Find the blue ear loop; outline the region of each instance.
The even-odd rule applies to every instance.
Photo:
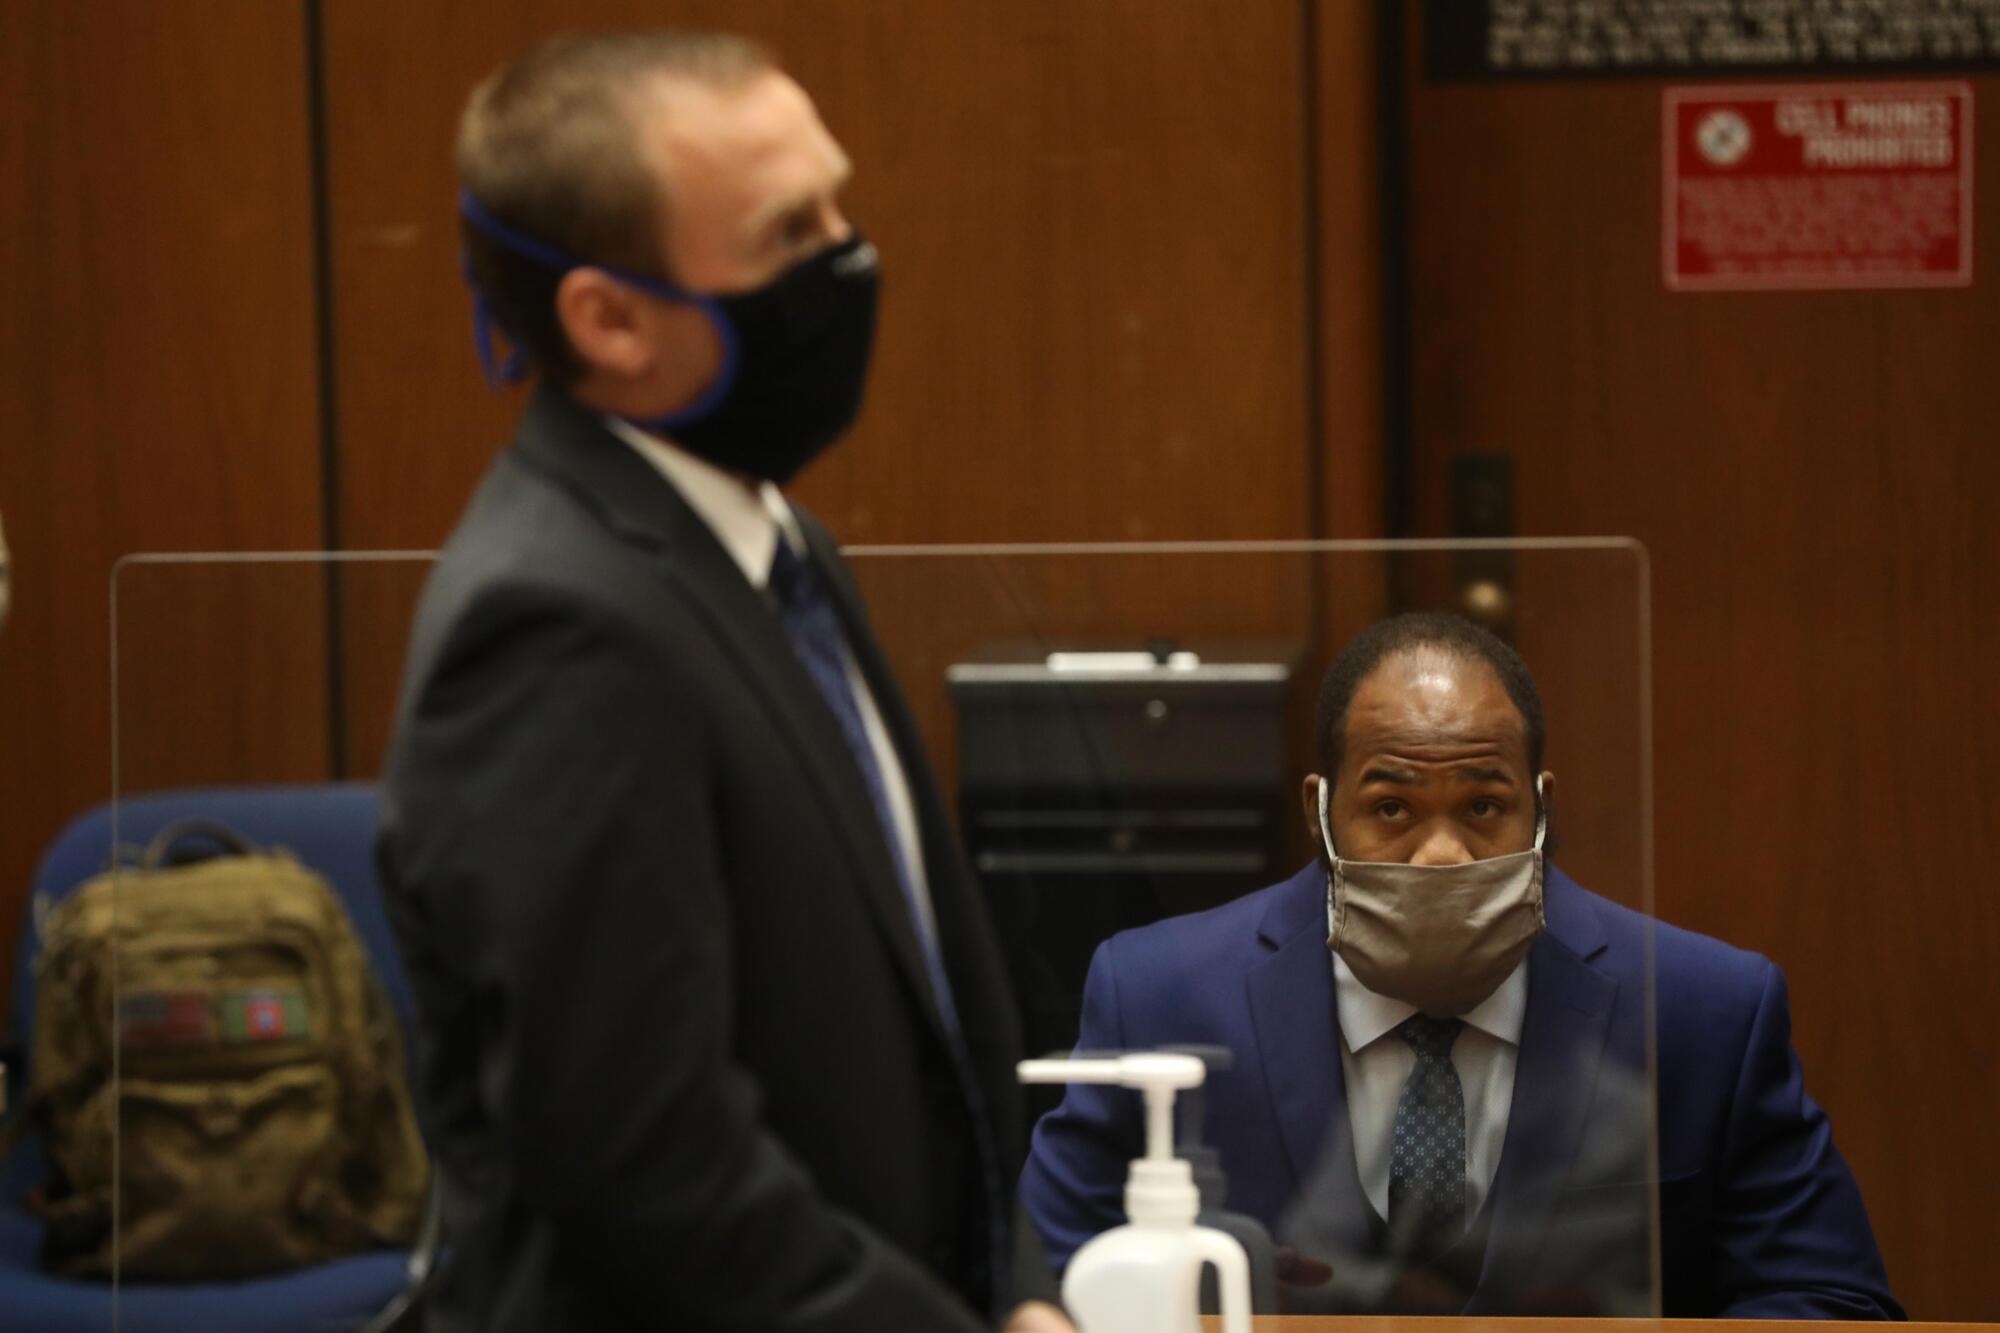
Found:
[[[714,297],[688,291],[664,280],[607,265],[591,264],[510,227],[485,209],[469,191],[461,189],[457,198],[461,215],[482,233],[521,256],[561,274],[580,267],[594,267],[625,284],[667,300],[692,305],[703,312],[722,343],[722,368],[711,385],[692,403],[677,413],[639,423],[663,431],[692,424],[711,413],[734,388],[740,368],[740,339],[722,304]],[[505,361],[496,360],[492,332],[495,325],[490,302],[472,274],[468,256],[461,254],[461,266],[472,293],[475,348],[488,385],[495,388],[520,382],[527,375],[527,363],[519,346],[511,346]]]
[[[528,369],[526,359],[519,348],[510,345],[505,361],[496,361],[492,332],[496,322],[486,295],[474,276],[469,255],[461,251],[460,261],[462,275],[472,293],[472,317],[475,349],[484,379],[490,390],[519,383],[526,378]]]

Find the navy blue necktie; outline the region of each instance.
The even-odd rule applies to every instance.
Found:
[[[1423,1259],[1435,1257],[1456,1242],[1466,1229],[1468,1205],[1465,1111],[1462,1085],[1451,1059],[1451,1049],[1464,1027],[1462,1020],[1416,1014],[1395,1029],[1416,1053],[1416,1063],[1399,1097],[1393,1125],[1388,1220],[1392,1253]]]
[[[846,640],[837,611],[814,565],[798,556],[781,534],[773,558],[769,584],[794,651],[837,721],[874,807],[897,874],[946,1036],[955,1072],[970,1109],[988,1212],[986,1222],[992,1292],[997,1299],[1009,1274],[1003,1246],[1007,1230],[998,1157],[982,1096],[965,1042],[938,939],[927,922],[889,800],[886,781],[848,676]]]
[[[869,737],[847,671],[846,641],[836,610],[814,568],[795,554],[781,536],[771,566],[770,585],[795,652],[833,714],[860,773],[887,845],[941,1016],[954,1039],[960,1034],[957,1016],[938,943],[921,904],[913,869],[908,863],[891,806],[884,773]]]

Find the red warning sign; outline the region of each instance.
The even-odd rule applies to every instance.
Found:
[[[1664,100],[1664,269],[1670,290],[1711,290],[1932,287],[1969,285],[1972,275],[1972,89],[1962,82],[1668,88]]]

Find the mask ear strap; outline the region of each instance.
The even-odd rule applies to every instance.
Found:
[[[661,430],[691,424],[710,414],[734,388],[742,360],[739,334],[718,298],[686,290],[666,280],[609,265],[593,264],[514,228],[487,210],[469,190],[461,188],[457,197],[460,215],[481,233],[520,256],[560,274],[582,267],[597,268],[624,284],[667,300],[692,305],[702,312],[716,332],[721,343],[722,366],[714,381],[696,402],[669,416],[640,424]],[[518,345],[512,347],[506,361],[495,364],[491,333],[494,323],[490,303],[462,256],[466,279],[474,294],[475,346],[489,385],[517,383],[527,376],[527,363]]]
[[[499,361],[494,350],[493,331],[497,323],[486,295],[472,274],[469,257],[461,253],[461,268],[472,295],[472,314],[475,349],[484,379],[490,389],[516,384],[526,378],[528,367],[521,349],[511,343],[506,358]]]
[[[1536,814],[1536,828],[1533,849],[1538,852],[1542,851],[1544,845],[1547,822],[1546,803],[1544,797],[1544,785],[1542,777],[1539,773],[1535,780]]]
[[[584,266],[584,261],[558,248],[544,243],[508,225],[486,209],[469,190],[461,189],[458,195],[458,206],[462,217],[485,235],[519,255],[558,273],[564,273],[574,268]]]
[[[708,388],[693,402],[674,413],[642,423],[647,428],[670,434],[676,430],[696,423],[709,416],[734,389],[741,370],[742,360],[741,340],[733,321],[716,298],[679,290],[647,286],[657,294],[692,305],[701,310],[718,336],[721,347],[721,366]]]
[[[1318,818],[1323,844],[1330,862],[1339,859],[1331,836],[1329,820],[1329,797],[1330,785],[1323,776],[1318,779]]]

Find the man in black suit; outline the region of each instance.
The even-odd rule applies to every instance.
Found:
[[[419,1097],[445,1189],[447,1259],[431,1302],[435,1328],[456,1331],[648,1328],[978,1330],[1047,1278],[1011,1208],[1024,1143],[1012,1073],[1018,1037],[989,925],[966,877],[919,740],[831,538],[777,489],[846,429],[858,407],[873,326],[875,257],[836,202],[849,165],[802,90],[753,45],[724,36],[657,33],[558,37],[497,72],[471,98],[458,139],[467,265],[483,321],[494,318],[539,382],[512,448],[494,463],[432,575],[416,621],[385,791],[379,858],[399,938],[419,998]],[[1067,1329],[1053,1309],[1014,1308],[1010,1329]]]

